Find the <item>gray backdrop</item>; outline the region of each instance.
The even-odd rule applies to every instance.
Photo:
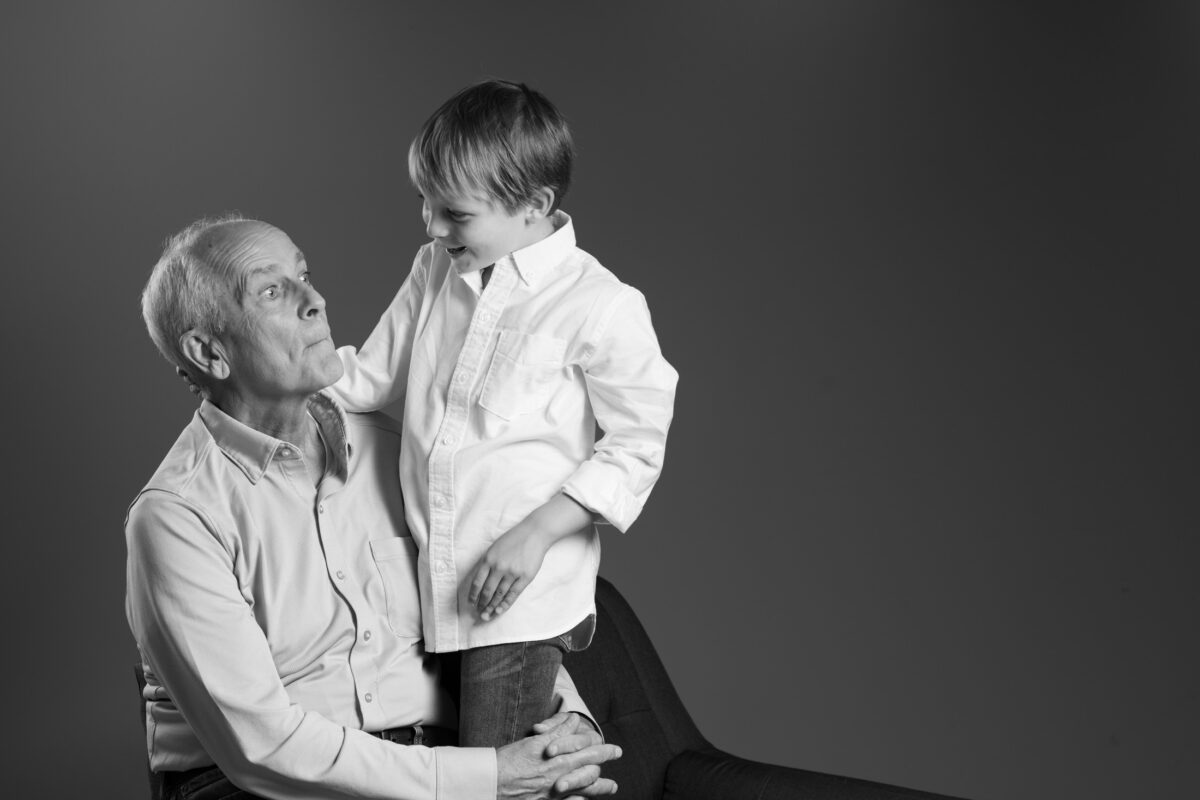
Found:
[[[1198,747],[1197,422],[1195,250],[1200,12],[1186,3],[1064,13],[1038,7],[880,2],[705,4],[490,4],[444,12],[433,3],[25,3],[0,18],[0,175],[5,263],[5,623],[6,797],[143,797],[143,762],[132,673],[135,651],[123,617],[123,511],[192,414],[193,399],[153,349],[139,322],[137,295],[164,237],[200,214],[236,209],[284,227],[307,253],[340,343],[360,343],[401,281],[423,236],[403,154],[418,125],[450,92],[489,74],[526,81],[558,101],[578,134],[578,174],[567,204],[583,246],[647,295],[665,352],[682,374],[665,473],[643,516],[627,535],[607,534],[603,569],[637,608],[698,724],[714,743],[743,756],[979,798],[1122,798],[1185,794]]]

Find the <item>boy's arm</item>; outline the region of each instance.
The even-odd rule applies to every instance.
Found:
[[[349,411],[364,412],[379,410],[403,396],[406,389],[416,323],[427,285],[431,248],[423,247],[417,254],[410,272],[393,300],[360,350],[350,346],[339,347],[337,351],[344,367],[344,375],[327,391]]]
[[[640,513],[662,470],[668,429],[672,418],[678,374],[662,355],[644,296],[634,288],[624,286],[591,336],[590,355],[583,365],[585,383],[597,423],[604,433],[591,456],[566,481],[561,491],[624,533]]]
[[[468,597],[485,621],[506,611],[537,574],[547,551],[556,541],[589,525],[597,516],[625,532],[639,514],[662,469],[667,433],[672,416],[677,373],[661,354],[644,297],[635,289],[624,286],[599,322],[587,345],[591,355],[584,364],[584,378],[597,422],[605,433],[590,459],[583,463],[555,496],[493,542],[476,569]]]

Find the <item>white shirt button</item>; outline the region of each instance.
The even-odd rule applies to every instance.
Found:
[[[452,438],[449,436],[444,436],[441,441],[443,445],[448,445],[452,442]]]
[[[466,375],[463,371],[456,374],[455,379],[456,382],[461,383],[466,379]]]
[[[450,566],[448,562],[444,561],[438,561],[436,568],[439,573],[445,573],[449,571]]]
[[[372,637],[372,633],[370,630],[366,630],[363,635],[364,642],[365,641],[369,641]]]
[[[373,695],[370,693],[366,693],[364,697],[365,702],[370,703],[373,701]]]
[[[319,504],[318,508],[318,512],[321,514],[325,513],[325,508],[323,504]]]
[[[344,580],[345,578],[345,573],[341,570],[337,570],[336,575],[337,579],[340,580]]]
[[[440,508],[444,508],[446,505],[446,500],[444,496],[439,495],[436,499],[435,504]]]

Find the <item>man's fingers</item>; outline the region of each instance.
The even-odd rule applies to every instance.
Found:
[[[580,791],[589,786],[600,778],[601,771],[599,766],[594,764],[588,764],[571,771],[556,780],[553,787],[554,792],[560,795]]]
[[[486,609],[493,600],[497,588],[501,582],[502,577],[496,570],[490,569],[487,578],[483,583],[476,606],[482,611]]]
[[[594,766],[598,769],[601,764],[620,757],[621,749],[616,745],[601,743],[594,744],[574,752],[557,756],[552,760],[558,768],[565,769],[567,775],[573,774],[583,768],[589,766]],[[565,793],[576,787],[568,787],[559,791]]]
[[[602,742],[600,736],[588,727],[580,732],[563,735],[555,739],[547,746],[546,752],[547,758],[576,752],[584,748]]]
[[[571,796],[576,798],[587,797],[597,797],[606,796],[614,794],[618,791],[618,786],[613,780],[601,777],[588,786],[576,790],[577,793]]]
[[[570,719],[571,712],[558,712],[549,718],[537,723],[533,727],[534,731],[539,734],[547,732],[561,725]]]

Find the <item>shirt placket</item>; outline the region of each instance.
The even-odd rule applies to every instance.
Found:
[[[344,482],[337,475],[327,474],[315,496],[314,521],[324,557],[326,569],[331,585],[349,606],[353,624],[355,639],[348,656],[350,674],[354,684],[364,730],[378,730],[385,727],[385,709],[379,700],[378,679],[372,643],[378,644],[377,635],[369,626],[373,616],[367,612],[368,606],[361,583],[352,569],[339,532],[340,505],[336,498]]]
[[[454,460],[466,433],[470,391],[483,367],[489,344],[517,279],[515,267],[505,258],[495,264],[490,278],[477,303],[460,354],[450,378],[445,411],[432,447],[428,464],[430,509],[429,544],[432,589],[435,600],[434,617],[435,646],[437,650],[459,649],[458,624],[458,566],[455,557],[454,523],[457,504],[454,483]]]

